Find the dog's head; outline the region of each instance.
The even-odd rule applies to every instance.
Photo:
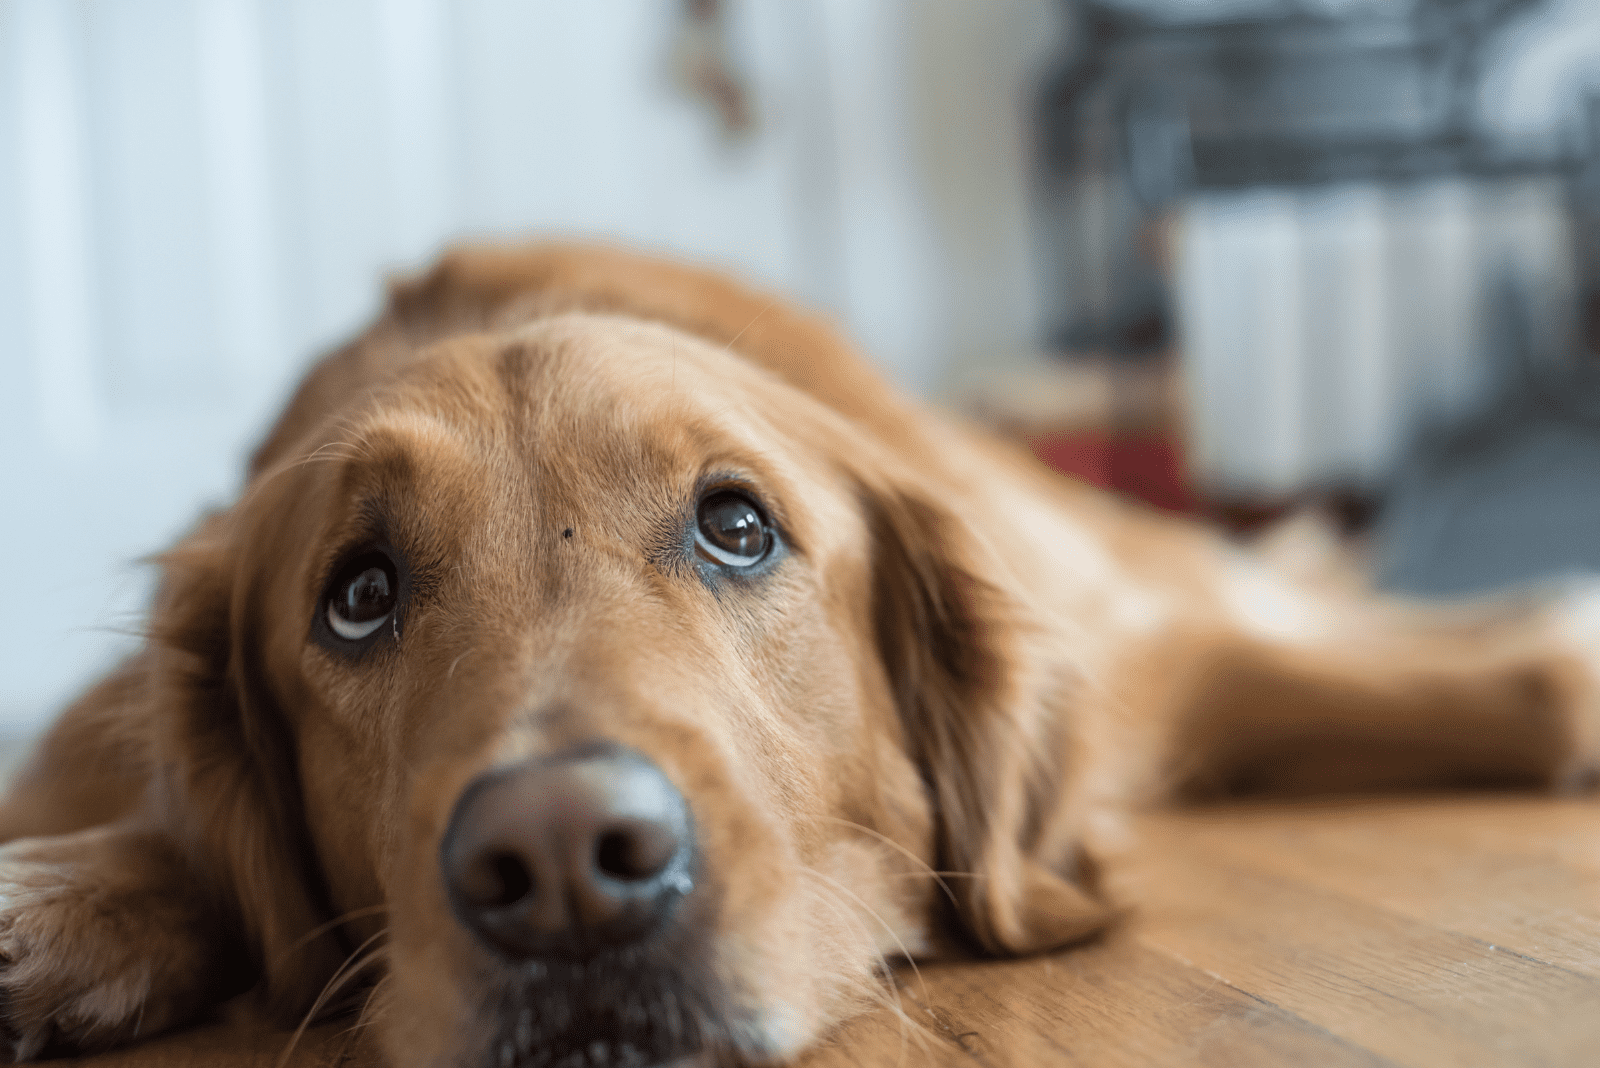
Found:
[[[1072,881],[1044,827],[1060,786],[1061,679],[1032,661],[1040,636],[999,575],[1003,550],[959,513],[960,485],[926,462],[933,441],[898,441],[744,354],[667,326],[609,315],[560,313],[511,330],[446,339],[326,410],[264,462],[238,507],[212,521],[174,557],[159,622],[168,640],[174,809],[237,909],[279,1004],[302,1012],[346,953],[370,942],[387,960],[373,1008],[390,1057],[399,1065],[657,1064],[700,1055],[760,1061],[788,1055],[880,992],[883,959],[926,950],[939,929],[957,929],[988,951],[1030,950],[1083,936],[1105,915]]]

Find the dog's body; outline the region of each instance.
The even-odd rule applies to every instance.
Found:
[[[606,250],[547,248],[455,252],[425,277],[397,285],[379,323],[314,369],[256,456],[240,503],[207,519],[169,555],[147,647],[62,716],[0,812],[0,989],[16,1055],[109,1045],[182,1022],[253,985],[289,1020],[325,1005],[375,949],[382,976],[367,1007],[396,1066],[781,1061],[878,995],[883,958],[961,944],[1011,954],[1059,946],[1099,930],[1116,910],[1095,887],[1095,861],[1123,810],[1184,792],[1413,786],[1487,780],[1578,786],[1600,762],[1600,716],[1583,598],[1446,614],[1296,587],[1196,527],[1148,514],[1052,476],[1023,456],[898,398],[822,324],[710,274]]]

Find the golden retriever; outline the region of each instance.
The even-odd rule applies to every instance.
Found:
[[[895,394],[822,322],[711,273],[610,250],[547,246],[453,251],[425,275],[397,283],[377,324],[314,368],[256,455],[239,503],[206,518],[168,554],[146,646],[61,716],[0,809],[0,993],[15,1058],[119,1044],[191,1020],[252,987],[288,1023],[342,1002],[354,985],[395,1067],[779,1063],[880,995],[885,959],[948,950],[1025,954],[1086,938],[1117,913],[1096,885],[1096,858],[1125,809],[1175,795],[1246,789],[1313,790],[1496,781],[1583,786],[1598,763],[1593,601],[1574,595],[1446,614],[1295,585],[1199,527],[1152,514],[1052,475],[1023,455]]]

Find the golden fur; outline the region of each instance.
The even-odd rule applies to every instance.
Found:
[[[422,277],[397,283],[378,323],[313,369],[253,460],[243,495],[168,552],[146,648],[64,713],[0,808],[0,990],[15,1055],[105,1047],[190,1020],[221,999],[254,987],[287,1023],[338,1002],[352,953],[376,988],[366,1008],[395,1066],[538,1064],[537,1049],[507,1046],[508,1012],[536,1031],[546,1007],[487,990],[485,952],[451,914],[437,869],[441,834],[462,788],[484,769],[593,738],[619,741],[656,761],[693,809],[708,886],[697,894],[705,966],[665,999],[709,1060],[782,1061],[879,996],[883,958],[953,949],[1026,954],[1088,937],[1116,914],[1093,878],[1120,811],[1182,793],[1393,787],[1490,780],[1575,786],[1592,778],[1598,749],[1591,600],[1576,596],[1444,614],[1293,583],[1198,527],[1148,513],[1052,475],[1021,454],[896,395],[821,321],[704,271],[603,249],[547,247],[456,250]],[[705,478],[734,479],[760,496],[788,551],[761,579],[708,589],[679,558],[679,536]],[[408,597],[381,649],[355,661],[307,638],[330,572],[352,545],[392,543],[409,561]]]

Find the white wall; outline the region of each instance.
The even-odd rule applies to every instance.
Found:
[[[927,389],[947,362],[1030,346],[1034,331],[1025,204],[1025,109],[1033,69],[1055,34],[1052,0],[734,0],[733,51],[754,82],[759,129],[746,143],[726,143],[706,109],[673,89],[670,64],[679,4],[663,0],[7,0],[0,4],[0,510],[0,731],[35,724],[133,641],[152,575],[136,561],[170,543],[205,505],[223,504],[236,488],[241,460],[311,354],[357,327],[372,311],[382,272],[422,261],[449,236],[585,232],[717,261],[836,312],[889,372],[914,389]]]

